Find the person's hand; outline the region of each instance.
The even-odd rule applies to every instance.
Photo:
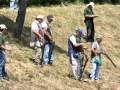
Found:
[[[6,45],[5,48],[7,51],[12,51],[12,47],[8,45]]]
[[[85,46],[83,46],[83,49],[87,49],[87,47]]]
[[[94,60],[98,60],[99,58],[99,56],[94,57],[97,59]]]
[[[94,18],[98,17],[98,15],[93,15]]]
[[[104,54],[105,56],[106,52],[106,51],[102,49],[102,54]]]

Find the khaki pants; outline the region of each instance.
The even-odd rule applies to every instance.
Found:
[[[35,51],[35,62],[37,63],[41,63],[42,55],[42,49],[40,48],[36,48]]]
[[[72,64],[71,63],[72,67],[72,71],[75,79],[78,80],[79,80],[80,76],[80,72],[81,74],[80,69],[81,69],[80,66],[80,61],[74,58],[72,54],[71,56]]]

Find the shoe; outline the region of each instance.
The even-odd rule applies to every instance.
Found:
[[[8,76],[4,76],[3,79],[9,81],[9,77]]]
[[[0,77],[0,81],[4,81],[3,77]]]
[[[35,61],[32,62],[36,65],[37,65],[41,64]]]

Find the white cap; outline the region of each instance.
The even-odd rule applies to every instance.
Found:
[[[95,6],[94,2],[90,2],[90,3],[86,5],[87,7],[91,5],[94,9],[94,4]]]
[[[102,35],[98,35],[97,34],[96,39],[102,39],[103,36]]]
[[[42,15],[38,15],[37,14],[36,19],[43,19],[45,17]]]
[[[0,29],[7,29],[7,28],[5,24],[0,24]]]

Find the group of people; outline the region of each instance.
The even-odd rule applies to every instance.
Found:
[[[82,76],[83,72],[83,68],[85,68],[84,64],[88,62],[85,61],[89,58],[86,58],[84,54],[85,54],[84,51],[86,49],[87,49],[85,45],[85,43],[83,43],[81,39],[82,39],[82,38],[86,40],[86,38],[84,37],[86,37],[83,31],[84,30],[78,29],[76,29],[74,34],[73,32],[69,37],[68,40],[68,54],[70,63],[72,68],[72,72],[75,80],[80,80]],[[101,59],[101,54],[104,54],[104,50],[102,50],[101,45],[100,45],[102,41],[102,37],[100,35],[98,36],[97,36],[95,41],[92,43],[91,54],[91,60],[90,60],[92,64],[92,69],[90,75],[91,80],[99,80],[99,70],[102,62]]]
[[[93,23],[94,18],[98,17],[98,16],[94,14],[93,10],[94,6],[94,3],[93,2],[89,2],[91,3],[87,4],[85,9],[84,10],[84,15],[85,19],[84,21],[86,25],[87,33],[86,38],[85,37],[84,31],[79,28],[75,30],[75,33],[73,33],[69,36],[68,41],[68,54],[70,62],[72,68],[72,72],[74,77],[74,79],[79,80],[81,79],[83,72],[83,68],[85,68],[85,63],[86,65],[85,59],[89,59],[87,58],[85,58],[84,51],[86,48],[82,42],[81,39],[83,38],[87,40],[85,41],[90,42],[92,42],[91,55],[91,60],[90,60],[92,64],[92,67],[91,72],[89,76],[91,80],[99,80],[99,70],[102,62],[101,59],[101,54],[105,54],[105,51],[101,48],[102,36],[98,35],[96,38],[96,40],[94,40],[95,33],[94,26],[94,21]]]
[[[68,53],[70,64],[72,68],[72,72],[75,80],[80,80],[81,76],[83,72],[82,68],[84,65],[84,49],[86,49],[86,48],[82,42],[82,38],[87,40],[87,42],[92,42],[91,54],[91,58],[92,68],[90,76],[91,80],[99,80],[99,70],[102,62],[101,61],[101,54],[104,54],[104,49],[103,51],[100,45],[100,44],[102,41],[102,37],[98,36],[97,35],[95,42],[94,39],[94,25],[93,20],[96,16],[97,17],[93,12],[94,3],[92,2],[90,2],[86,7],[84,11],[85,21],[85,22],[87,29],[87,35],[85,35],[84,31],[79,28],[76,29],[74,34],[73,32],[68,38]],[[55,45],[53,38],[51,28],[51,24],[53,21],[55,16],[51,15],[46,16],[46,18],[42,15],[37,15],[31,25],[31,38],[30,47],[34,47],[35,53],[34,59],[34,63],[38,65],[47,64],[52,65],[53,63],[53,55],[54,43]],[[5,59],[6,61],[5,55],[5,51],[11,51],[12,49],[6,42],[4,36],[6,33],[7,28],[4,24],[0,24],[0,80],[8,78],[7,74],[5,71]]]
[[[48,64],[52,65],[53,63],[53,53],[52,55],[53,51],[54,43],[52,34],[51,29],[51,25],[50,25],[54,19],[53,15],[48,15],[46,19],[44,21],[44,17],[43,15],[39,15],[37,16],[36,16],[34,21],[32,22],[31,27],[31,39],[30,46],[34,47],[32,46],[34,46],[35,50],[35,56],[34,60],[35,64],[42,64],[40,65],[44,64]]]

